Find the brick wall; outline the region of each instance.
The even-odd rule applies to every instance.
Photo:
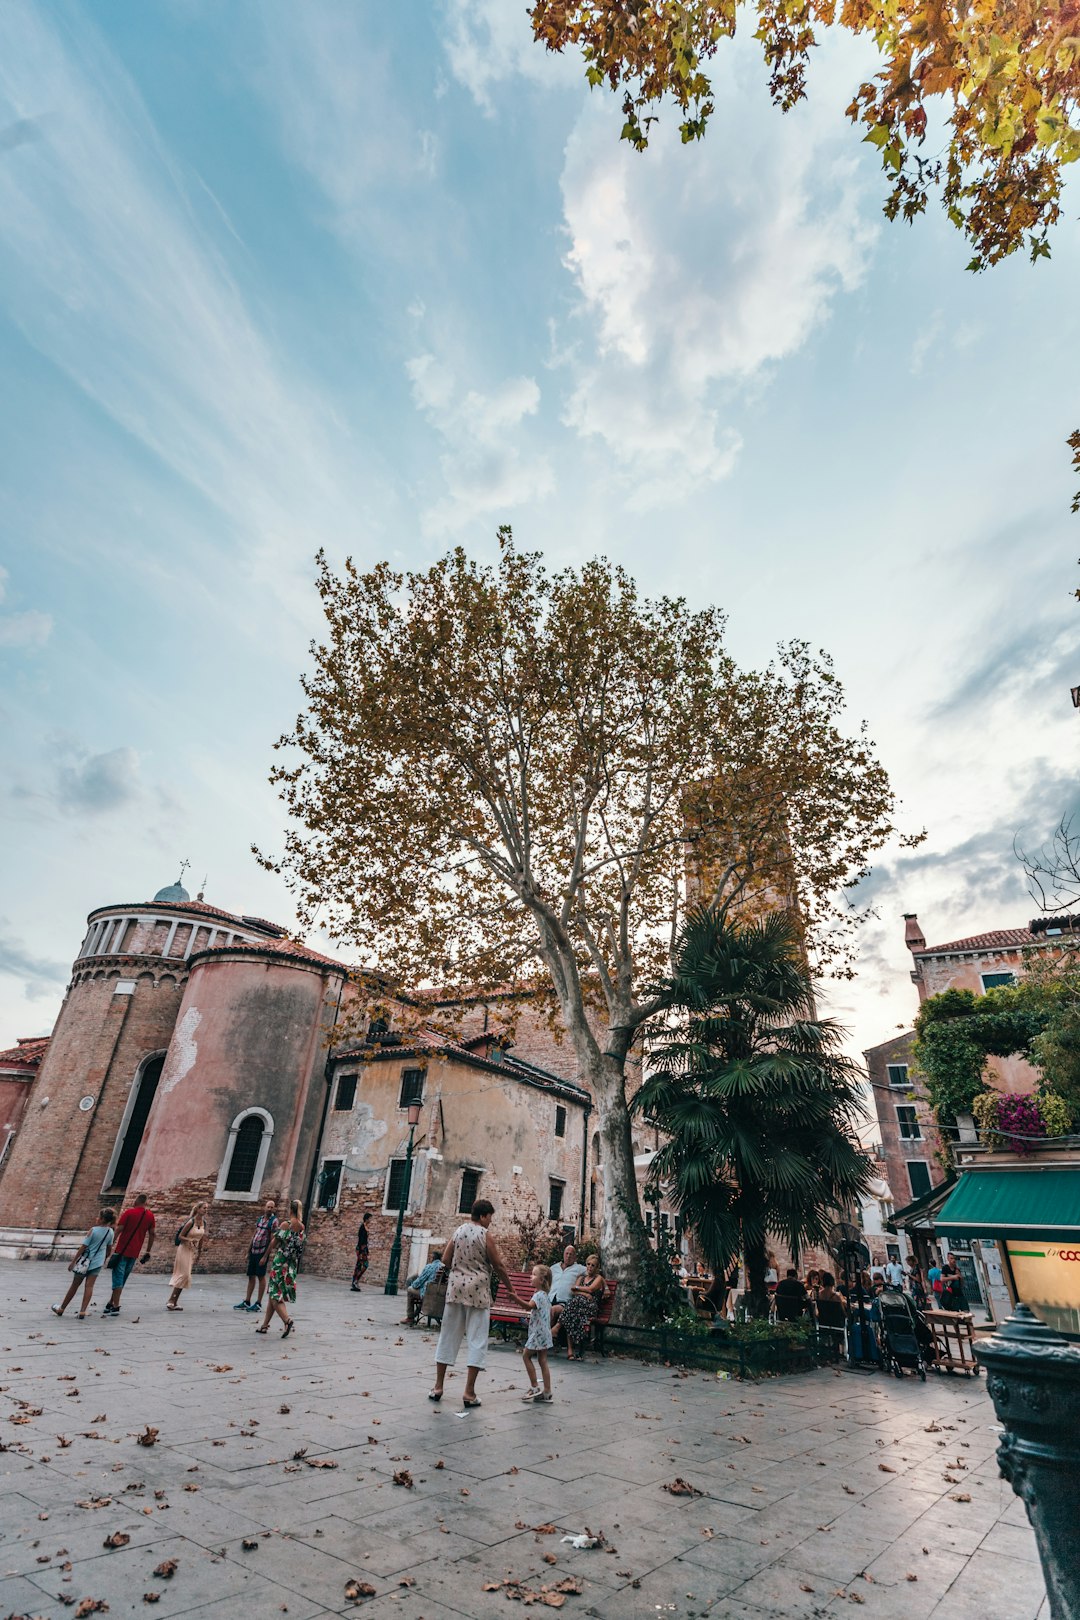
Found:
[[[864,1052],[881,1138],[882,1153],[895,1208],[899,1210],[914,1200],[908,1165],[909,1161],[926,1164],[932,1186],[937,1186],[945,1179],[945,1173],[936,1155],[940,1147],[940,1139],[933,1116],[913,1066],[914,1034],[909,1032]],[[897,1113],[898,1106],[915,1108],[921,1136],[916,1139],[902,1138]],[[903,1087],[889,1086],[888,1065],[909,1065],[908,1085]]]
[[[0,1190],[0,1227],[77,1228],[90,1226],[103,1202],[102,1188],[131,1086],[144,1057],[168,1045],[183,989],[177,974],[130,959],[120,965],[80,975],[70,987],[30,1097],[22,1128],[14,1140]],[[133,995],[114,994],[121,977],[136,981]],[[84,1113],[78,1106],[82,1097],[95,1097],[95,1106]]]

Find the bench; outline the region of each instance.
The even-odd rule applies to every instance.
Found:
[[[491,1324],[500,1326],[504,1342],[508,1335],[508,1328],[522,1326],[522,1311],[508,1299],[501,1285],[491,1310]],[[593,1342],[598,1351],[604,1355],[604,1329],[611,1319],[618,1283],[610,1279],[605,1282],[605,1293],[598,1313],[592,1325]],[[534,1291],[530,1273],[510,1271],[509,1275],[515,1293],[527,1300]]]

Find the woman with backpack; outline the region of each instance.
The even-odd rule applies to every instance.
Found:
[[[98,1221],[88,1232],[75,1258],[68,1269],[73,1275],[73,1280],[62,1302],[51,1306],[52,1313],[60,1318],[82,1284],[84,1289],[82,1302],[76,1318],[83,1320],[87,1314],[98,1276],[105,1264],[114,1242],[115,1210],[103,1209],[99,1212]]]
[[[178,1303],[182,1291],[190,1286],[193,1268],[201,1256],[202,1250],[207,1238],[207,1229],[205,1221],[206,1204],[201,1202],[194,1205],[189,1216],[177,1230],[174,1240],[176,1251],[173,1274],[170,1280],[171,1293],[166,1308],[178,1312],[184,1308]]]

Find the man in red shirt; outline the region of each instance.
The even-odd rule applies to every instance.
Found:
[[[140,1258],[143,1264],[150,1258],[154,1239],[155,1217],[146,1206],[144,1194],[136,1193],[129,1206],[124,1209],[117,1223],[115,1240],[111,1261],[113,1284],[111,1296],[103,1309],[103,1316],[115,1316],[119,1314],[119,1305],[121,1293],[132,1270]]]

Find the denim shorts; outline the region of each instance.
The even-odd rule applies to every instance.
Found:
[[[112,1266],[112,1273],[113,1287],[118,1290],[123,1288],[138,1260],[138,1256],[125,1256],[114,1259]]]

